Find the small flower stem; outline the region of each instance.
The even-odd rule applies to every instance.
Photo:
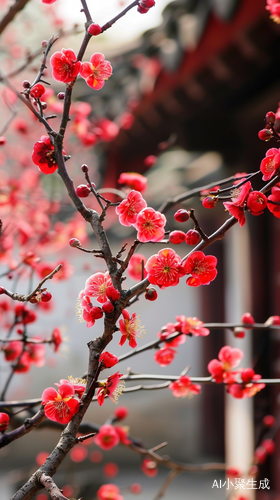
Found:
[[[31,85],[27,90],[28,94],[29,94],[30,89],[39,82],[42,81],[41,79],[43,75],[43,73],[47,66],[46,65],[48,55],[53,45],[58,39],[60,37],[55,37],[53,34],[52,36],[49,40],[47,46],[44,51],[44,54],[40,68],[37,75],[35,79]],[[46,83],[48,82],[43,82]]]
[[[239,183],[237,185],[233,185],[228,187],[221,190],[220,189],[216,191],[210,191],[210,194],[214,195],[218,195],[217,196],[224,192],[230,191],[232,189],[237,189],[243,185],[251,179],[261,174],[261,173],[260,169],[259,171],[255,172],[252,174],[248,174],[245,179],[244,179]]]
[[[88,8],[86,0],[81,0],[82,8],[81,12],[85,12],[84,13],[86,17],[87,23],[89,26],[92,22],[92,19]]]
[[[194,214],[194,209],[192,209],[188,212],[190,213],[190,217],[193,221],[195,225],[195,228],[199,233],[201,237],[204,241],[208,241],[208,236],[204,233],[199,224]]]
[[[48,280],[53,278],[54,274],[55,274],[62,268],[62,264],[59,264],[53,271],[42,280],[32,292],[27,295],[20,294],[13,292],[10,291],[6,289],[5,288],[4,293],[14,300],[16,300],[22,302],[28,302],[35,295],[37,291],[39,291],[44,283]]]
[[[122,17],[130,10],[135,7],[139,4],[139,0],[134,0],[133,2],[124,9],[116,16],[108,22],[102,26],[102,33],[108,29],[111,28],[112,25]]]

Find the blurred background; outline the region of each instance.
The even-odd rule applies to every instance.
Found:
[[[268,148],[257,136],[267,111],[276,111],[280,95],[280,27],[269,19],[264,0],[158,0],[146,16],[132,11],[103,36],[92,39],[85,60],[94,52],[102,51],[113,66],[113,76],[99,92],[92,91],[83,80],[78,80],[74,90],[74,102],[87,102],[91,106],[87,124],[75,118],[72,123],[79,140],[69,134],[66,144],[72,156],[69,166],[78,183],[84,183],[79,164],[88,163],[92,179],[99,188],[116,188],[121,172],[138,172],[148,177],[148,187],[144,197],[156,210],[165,199],[238,173],[256,171]],[[268,386],[251,401],[232,400],[219,385],[203,386],[201,395],[193,398],[176,400],[168,389],[123,394],[119,403],[128,407],[129,415],[123,425],[128,425],[131,436],[140,438],[148,449],[168,440],[168,445],[162,452],[177,461],[192,463],[223,462],[244,472],[248,469],[262,430],[262,419],[267,414],[278,415],[279,388]],[[257,219],[249,214],[244,228],[236,227],[209,251],[218,258],[218,276],[209,286],[196,289],[186,287],[184,279],[176,288],[160,291],[158,300],[151,304],[142,299],[134,305],[146,329],[146,335],[137,344],[153,341],[163,325],[175,321],[176,315],[195,316],[205,322],[239,321],[244,312],[251,312],[256,322],[263,323],[269,316],[280,314],[279,221],[267,211]],[[106,271],[101,261],[76,253],[74,249],[57,247],[54,261],[67,257],[76,271],[69,280],[50,287],[56,305],[51,312],[39,311],[40,326],[30,325],[30,335],[50,333],[54,326],[60,327],[67,340],[56,357],[49,349],[45,367],[14,377],[7,396],[13,400],[40,397],[43,389],[70,375],[79,376],[86,370],[88,341],[100,333],[98,323],[90,330],[74,316],[76,299],[87,278],[96,271]],[[124,374],[129,366],[133,372],[178,375],[189,364],[191,376],[208,376],[207,365],[225,344],[241,348],[246,353],[241,366],[251,366],[265,378],[280,378],[279,333],[247,332],[244,339],[236,339],[232,332],[213,330],[207,338],[190,338],[179,348],[174,363],[164,368],[155,363],[152,351],[134,357],[118,366]],[[97,488],[104,482],[115,482],[127,500],[135,497],[128,489],[131,483],[141,483],[143,490],[136,498],[154,499],[168,472],[162,467],[154,479],[146,477],[140,470],[141,457],[120,446],[98,456],[99,448],[92,443],[79,455],[68,456],[55,479],[60,486],[70,484],[69,498],[94,499]],[[76,52],[80,46],[82,17],[77,17],[77,1],[60,0],[42,10],[40,2],[31,2],[17,18],[15,26],[4,32],[0,46],[1,68],[5,73],[12,71],[54,31],[61,31],[63,42],[57,41],[54,50],[71,46]],[[1,451],[0,483],[3,499],[9,498],[36,467],[35,457],[43,451],[49,454],[57,442],[58,431],[37,430]],[[184,473],[173,481],[164,498],[171,499],[229,498],[226,488],[212,489],[213,481],[225,481],[224,473]],[[22,132],[25,111],[19,103],[17,116],[6,133],[13,150],[0,158],[2,165],[13,166],[27,156],[20,143],[34,144],[34,127]],[[275,434],[276,453],[260,467],[258,479],[269,478],[270,490],[246,492],[245,499],[280,500],[280,459],[279,436]],[[203,208],[199,199],[193,199],[181,205],[187,209],[194,208],[202,228],[210,235],[229,217],[219,203],[212,212]],[[43,188],[62,206],[59,214],[53,216],[53,221],[61,220],[66,223],[74,210],[66,201],[60,178],[43,178]],[[135,230],[116,225],[116,217],[111,210],[105,223],[115,254],[124,242],[133,243]],[[110,19],[130,2],[108,1],[97,4],[88,1],[94,20],[100,24]],[[94,402],[86,419],[102,425],[116,408],[107,399],[102,409]],[[173,215],[179,205],[167,212],[167,229],[192,229],[189,221],[183,227],[174,221]],[[118,356],[131,348],[118,346],[119,338],[117,333],[109,350]],[[140,252],[148,256],[160,250],[160,245],[142,245]],[[115,462],[120,470],[115,477],[103,471],[108,462]],[[6,363],[1,359],[1,385],[5,383],[8,371]],[[12,80],[19,86],[28,72],[24,71]],[[31,76],[39,67],[35,59],[27,69]],[[182,258],[189,249],[183,244],[175,250]],[[154,164],[148,167],[145,159],[151,155],[156,157]],[[56,81],[53,87],[55,94],[64,88]],[[57,102],[51,94],[48,103],[51,109]],[[3,124],[10,111],[3,105]],[[21,167],[28,168],[33,163],[27,158]],[[88,247],[94,246],[94,239],[89,235]],[[258,190],[262,185],[257,179],[253,187]],[[12,287],[3,279],[2,286]],[[126,286],[134,284],[127,277]],[[21,38],[24,31],[24,47]]]

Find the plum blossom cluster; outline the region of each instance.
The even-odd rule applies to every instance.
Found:
[[[132,190],[127,196],[127,198],[121,202],[119,206],[116,207],[116,212],[119,217],[120,223],[125,226],[133,226],[137,231],[137,238],[141,243],[150,242],[155,242],[160,241],[163,239],[165,232],[164,227],[166,223],[166,219],[164,215],[150,207],[148,207],[146,202],[139,191]]]
[[[165,344],[164,346],[157,350],[154,356],[155,361],[161,366],[167,366],[173,361],[177,352],[175,348],[186,341],[186,336],[206,336],[210,333],[209,329],[205,328],[202,321],[195,317],[186,317],[183,315],[176,317],[177,323],[167,323],[157,335]]]
[[[218,355],[219,360],[215,359],[211,360],[208,365],[208,370],[212,376],[213,381],[217,383],[223,383],[227,384],[226,389],[228,393],[237,398],[248,398],[253,396],[265,387],[265,384],[257,382],[261,379],[261,376],[255,373],[253,369],[250,368],[233,371],[232,368],[236,368],[239,364],[243,356],[242,350],[228,346],[224,346],[220,351]]]
[[[77,307],[77,314],[80,321],[86,321],[88,328],[93,326],[96,320],[101,318],[105,312],[105,314],[109,314],[114,311],[114,304],[120,297],[120,292],[114,288],[108,272],[98,272],[86,279],[85,289],[80,292]],[[123,308],[122,313],[123,318],[119,320],[119,329],[121,333],[121,338],[119,344],[122,346],[127,339],[131,348],[137,347],[136,337],[141,338],[145,332],[144,328],[141,324],[139,317],[134,313],[130,316],[129,312]],[[94,306],[91,301],[94,297],[101,306]]]
[[[171,286],[175,286],[179,283],[179,279],[187,274],[191,275],[187,279],[186,283],[190,286],[196,287],[202,285],[209,284],[217,276],[217,268],[216,270],[217,261],[216,257],[210,255],[206,256],[203,252],[197,251],[188,256],[184,263],[182,262],[180,257],[170,247],[162,250],[157,254],[150,257],[145,266],[147,273],[147,278],[151,284],[157,285],[161,288],[165,288]]]
[[[88,328],[93,326],[96,320],[102,318],[103,314],[110,314],[114,309],[114,302],[120,298],[120,292],[114,288],[109,274],[106,270],[106,273],[98,272],[88,278],[85,283],[85,289],[80,292],[76,310],[80,321],[86,321]],[[101,307],[92,305],[92,300],[94,297],[101,306]]]
[[[54,53],[50,59],[50,63],[52,68],[52,75],[55,80],[65,83],[70,83],[74,81],[76,77],[80,74],[89,86],[97,90],[101,89],[104,85],[105,81],[112,75],[112,67],[109,61],[105,61],[105,56],[101,53],[96,53],[92,55],[89,62],[84,62],[78,61],[75,52],[71,49],[63,49]]]

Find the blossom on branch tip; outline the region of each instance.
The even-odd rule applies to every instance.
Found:
[[[193,384],[188,376],[181,376],[179,379],[173,382],[169,385],[169,389],[172,390],[173,395],[178,398],[181,397],[187,397],[185,396],[191,397],[200,393],[201,389],[201,386],[197,384]]]
[[[189,286],[195,286],[195,287],[208,284],[216,278],[217,274],[217,268],[216,270],[217,261],[216,257],[211,255],[206,256],[203,252],[198,251],[191,254],[187,259],[184,264],[184,268],[187,274],[191,274],[191,277],[188,278],[186,282]]]
[[[97,90],[101,89],[104,85],[105,81],[112,75],[112,67],[109,61],[105,60],[105,56],[101,53],[96,53],[91,56],[90,62],[82,62],[80,69],[80,74],[86,81],[87,85]]]
[[[38,167],[40,171],[46,174],[51,174],[55,172],[58,167],[57,162],[55,156],[54,147],[50,140],[49,136],[42,136],[39,141],[34,144],[33,149],[32,156],[32,160]]]
[[[179,279],[186,274],[184,267],[181,264],[181,258],[175,252],[175,251],[169,248],[166,248],[159,251],[159,253],[154,255],[149,258],[146,264],[145,268],[147,272],[147,278],[152,285],[157,285],[161,288],[165,288],[171,286],[175,286],[179,283]]]
[[[72,49],[63,49],[60,51],[56,52],[52,55],[50,59],[50,63],[52,68],[52,75],[55,80],[60,81],[65,83],[69,83],[73,81],[78,75],[80,71],[81,63],[80,61],[77,61],[77,57]]]
[[[59,386],[58,392],[53,388],[50,387],[44,390],[42,396],[42,403],[45,408],[45,414],[50,420],[58,422],[62,424],[66,424],[70,422],[73,417],[79,410],[79,403],[77,399],[74,399],[75,389],[70,383],[66,383]]]
[[[136,223],[137,217],[141,210],[147,207],[147,203],[143,198],[140,192],[133,190],[127,195],[127,198],[122,201],[116,208],[116,212],[119,216],[119,220],[122,225],[126,226],[130,226]]]
[[[130,318],[129,312],[125,309],[122,310],[123,319],[119,319],[119,326],[121,334],[122,335],[119,344],[121,347],[127,339],[129,342],[129,346],[133,348],[137,347],[136,337],[141,338],[145,332],[144,326],[141,323],[139,316],[137,316],[134,312]]]
[[[113,402],[117,404],[119,396],[122,394],[125,385],[124,381],[119,380],[122,375],[124,375],[117,372],[109,377],[108,377],[107,381],[103,383],[99,382],[100,386],[97,392],[97,400],[100,406],[102,406],[104,402],[105,396],[108,396]]]

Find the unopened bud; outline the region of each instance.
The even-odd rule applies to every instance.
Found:
[[[272,124],[276,123],[275,122],[276,117],[274,112],[271,111],[267,113],[265,118],[266,118],[267,123]]]
[[[81,245],[80,241],[76,238],[71,238],[69,241],[69,245],[72,247],[77,247],[81,246]]]
[[[89,169],[87,165],[85,164],[84,163],[81,167],[82,172],[87,173],[88,173]]]
[[[269,129],[263,129],[259,131],[258,135],[259,139],[263,140],[264,141],[268,141],[272,138],[273,134],[273,132]]]

